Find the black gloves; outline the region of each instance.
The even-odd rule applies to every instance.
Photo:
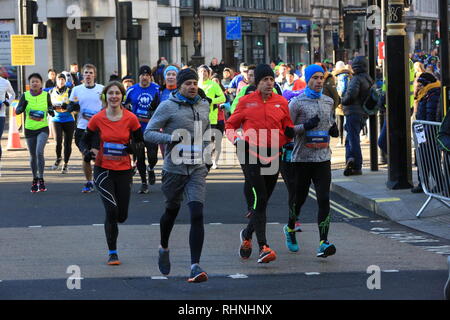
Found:
[[[83,151],[84,159],[85,162],[89,162],[93,160],[95,160],[96,156],[95,156],[94,152],[90,151],[92,150],[85,150]]]
[[[212,99],[208,98],[205,93],[200,87],[198,90],[198,95],[203,99],[209,100],[208,101],[210,105],[212,103]]]
[[[309,130],[313,129],[317,127],[320,121],[320,119],[318,115],[317,114],[314,118],[310,119],[305,123],[304,124],[304,128],[305,130]]]
[[[332,127],[329,130],[329,134],[330,136],[335,138],[339,137],[339,135],[340,133],[336,123],[333,123]]]
[[[294,138],[295,134],[294,129],[293,127],[286,127],[285,130],[284,134],[289,138],[292,138],[290,139]]]
[[[137,143],[131,143],[125,144],[125,150],[128,154],[137,156],[141,153],[139,152],[144,148],[144,144],[143,142],[139,142]]]

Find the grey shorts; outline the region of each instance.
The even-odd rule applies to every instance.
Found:
[[[195,170],[189,175],[183,175],[172,173],[165,171],[162,172],[162,187],[161,187],[166,199],[166,207],[172,209],[180,207],[185,195],[188,203],[193,202],[199,202],[204,203],[206,196],[206,177],[208,173],[206,165]]]

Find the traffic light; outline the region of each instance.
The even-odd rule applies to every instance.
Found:
[[[36,1],[28,0],[26,2],[26,34],[30,34],[29,35],[33,34],[34,26],[34,24],[39,22],[37,17],[38,5]]]
[[[441,39],[436,39],[435,42],[436,46],[439,46],[441,43]]]

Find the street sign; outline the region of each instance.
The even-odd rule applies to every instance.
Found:
[[[35,58],[34,35],[11,35],[11,65],[18,66],[35,65]]]
[[[379,42],[378,45],[378,59],[380,60],[384,60],[385,58],[385,42]]]
[[[242,28],[241,17],[226,17],[226,40],[241,40],[242,38]]]

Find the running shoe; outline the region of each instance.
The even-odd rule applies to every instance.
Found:
[[[93,191],[94,189],[93,183],[91,182],[87,182],[83,188],[82,191],[82,193],[89,193]]]
[[[206,272],[202,270],[200,266],[197,264],[196,264],[191,268],[191,272],[190,277],[188,280],[188,282],[193,283],[198,283],[203,282],[208,280],[208,276]]]
[[[42,192],[48,191],[47,190],[47,189],[45,185],[45,183],[43,179],[39,179],[39,188],[38,186],[39,190],[37,191]]]
[[[349,158],[346,164],[346,166],[343,173],[345,175],[343,176],[348,176],[352,175],[353,169],[354,169],[355,161],[353,158]]]
[[[284,234],[286,238],[285,241],[287,247],[289,251],[293,252],[297,252],[299,249],[299,247],[296,238],[295,231],[290,229],[286,224],[283,228]]]
[[[325,258],[329,256],[334,255],[336,252],[336,246],[335,248],[334,244],[331,244],[327,241],[322,241],[321,240],[320,245],[317,251],[317,257]]]
[[[117,254],[114,253],[109,255],[109,259],[107,264],[110,265],[114,266],[122,264],[121,263],[119,259]]]
[[[38,179],[36,178],[34,178],[32,184],[31,188],[31,192],[34,193],[38,192],[39,188],[38,187]]]
[[[170,273],[171,263],[170,265],[169,254],[169,250],[166,250],[162,248],[159,248],[159,253],[158,266],[161,273],[161,274],[166,275],[167,275]]]
[[[257,262],[260,263],[268,263],[272,261],[276,260],[276,253],[266,245],[264,245],[260,252],[260,254],[259,258]]]
[[[149,168],[147,169],[148,173],[148,180],[150,185],[154,185],[156,181],[156,178],[154,170],[152,170]]]
[[[61,174],[67,174],[68,172],[68,165],[66,164],[64,164],[62,170],[61,169]]]
[[[52,165],[52,170],[58,170],[60,166],[60,164],[62,160],[61,158],[57,158],[53,166]]]
[[[138,192],[140,194],[148,194],[149,192],[148,185],[144,183],[141,186],[141,187]]]
[[[244,238],[243,234],[245,229],[242,229],[240,233],[240,240],[241,242],[239,252],[239,256],[243,259],[247,259],[251,256],[252,250],[252,244],[251,239],[247,240]]]

